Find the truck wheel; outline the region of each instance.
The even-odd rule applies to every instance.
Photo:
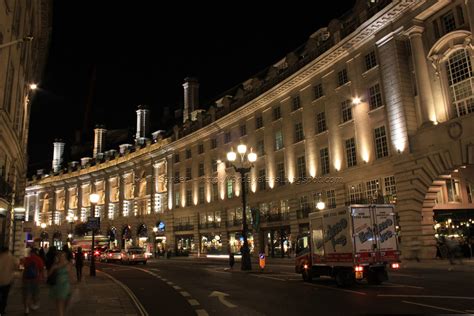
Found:
[[[302,276],[304,281],[307,282],[311,282],[312,280],[312,273],[310,269],[306,269],[302,268]]]

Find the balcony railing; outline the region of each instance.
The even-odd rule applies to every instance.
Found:
[[[366,198],[366,197],[355,199],[346,200],[344,205],[348,206],[352,204],[395,204],[397,199],[395,195],[385,195],[380,198]]]
[[[289,220],[289,213],[268,213],[266,214],[262,214],[260,217],[260,221],[263,222],[276,222],[280,221]]]
[[[229,227],[242,225],[242,219],[231,219],[233,220],[229,220],[227,223]]]
[[[182,224],[174,226],[174,231],[189,231],[194,229],[193,225],[189,224]]]
[[[208,223],[203,223],[199,224],[199,228],[202,229],[217,228],[221,227],[221,223],[219,222],[206,222]]]

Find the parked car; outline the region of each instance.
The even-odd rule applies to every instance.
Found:
[[[142,262],[140,263],[146,264],[147,263],[147,259],[144,250],[141,248],[129,248],[125,251],[122,251],[121,256],[121,260],[122,264],[129,263],[127,264],[137,263]]]
[[[122,261],[122,257],[121,252],[120,250],[115,250],[109,249],[105,251],[100,255],[100,261],[103,262],[113,262]]]

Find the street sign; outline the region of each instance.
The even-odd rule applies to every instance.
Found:
[[[100,217],[88,217],[87,227],[90,229],[99,229],[100,227]]]

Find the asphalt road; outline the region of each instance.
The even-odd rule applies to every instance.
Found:
[[[164,315],[168,313],[179,315],[273,315],[317,314],[324,315],[334,314],[343,315],[385,314],[439,314],[474,313],[474,292],[472,288],[474,277],[472,272],[408,269],[389,273],[389,282],[379,285],[358,284],[349,289],[338,288],[333,280],[328,278],[315,279],[312,283],[304,283],[300,276],[294,273],[292,266],[282,265],[269,265],[265,271],[241,272],[237,262],[232,272],[228,270],[225,262],[194,260],[172,260],[160,259],[155,263],[128,266],[117,264],[98,264],[98,269],[109,274],[124,284],[133,292],[149,315]]]

